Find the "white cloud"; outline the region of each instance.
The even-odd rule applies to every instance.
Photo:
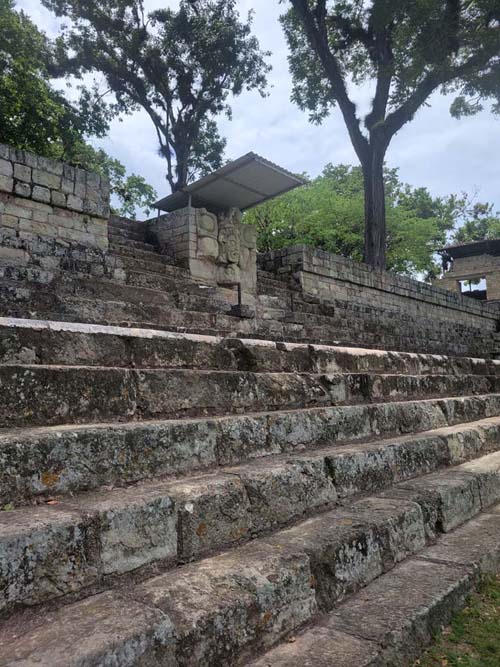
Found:
[[[356,163],[356,158],[340,115],[336,110],[320,127],[309,125],[306,114],[299,111],[290,101],[291,84],[286,60],[287,48],[278,20],[283,7],[277,0],[239,0],[241,12],[255,11],[254,29],[263,48],[273,51],[270,96],[263,99],[256,93],[244,94],[233,102],[233,122],[221,119],[220,128],[228,140],[227,155],[233,158],[252,150],[293,171],[317,175],[326,163]],[[402,178],[416,186],[426,186],[435,194],[479,190],[479,197],[495,202],[500,210],[500,162],[498,158],[500,138],[500,120],[485,112],[474,117],[458,121],[451,118],[448,111],[449,100],[435,95],[431,107],[421,110],[415,119],[396,136],[386,158],[390,166],[399,167]],[[163,194],[169,192],[165,182],[163,161],[158,157],[154,128],[144,112],[113,122],[109,137],[99,143],[112,154],[122,160],[129,170],[142,174]],[[17,3],[30,14],[41,28],[52,34],[57,30],[57,22],[36,0],[23,0]],[[177,4],[160,0],[145,0],[148,9]],[[367,89],[360,91],[357,101],[364,109]]]

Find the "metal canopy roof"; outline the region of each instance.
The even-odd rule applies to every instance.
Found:
[[[162,211],[171,212],[189,205],[190,200],[193,207],[203,207],[214,212],[222,211],[235,206],[243,211],[306,183],[304,179],[296,176],[284,169],[251,152],[229,163],[207,176],[191,184],[187,185],[184,189],[166,197],[155,203],[154,207]]]
[[[500,255],[500,239],[487,239],[483,240],[460,244],[450,245],[441,249],[440,252],[445,252],[453,258],[458,258],[483,254]]]

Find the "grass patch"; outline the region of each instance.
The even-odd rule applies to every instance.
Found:
[[[450,627],[446,628],[433,644],[416,663],[414,667],[500,667],[500,576],[486,578],[477,593],[473,595],[466,608],[456,614]]]

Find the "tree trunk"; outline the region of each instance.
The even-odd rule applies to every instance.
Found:
[[[365,203],[365,229],[364,262],[379,270],[384,270],[386,266],[386,222],[385,199],[384,168],[384,150],[373,146],[362,166],[364,179]]]

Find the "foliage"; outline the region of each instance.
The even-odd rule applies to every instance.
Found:
[[[269,68],[265,62],[266,53],[261,51],[257,40],[251,33],[252,14],[242,21],[236,7],[236,0],[181,0],[177,11],[169,8],[153,11],[146,16],[142,0],[97,0],[90,2],[75,0],[43,0],[43,4],[58,15],[70,18],[72,24],[63,34],[63,42],[74,54],[68,63],[77,72],[101,72],[114,92],[120,109],[127,112],[143,107],[154,124],[161,154],[167,161],[167,178],[173,190],[181,189],[191,178],[221,166],[225,141],[218,133],[215,119],[221,112],[230,116],[229,95],[238,95],[245,90],[257,89],[263,95]]]
[[[0,0],[0,141],[47,156],[57,158],[69,158],[76,143],[80,142],[82,136],[104,136],[108,128],[110,109],[101,103],[97,89],[78,88],[79,99],[71,104],[63,94],[49,83],[50,76],[60,73],[56,61],[57,49],[23,12],[16,12],[12,0]]]
[[[365,185],[365,259],[375,266],[384,267],[385,222],[383,169],[384,157],[392,138],[427,102],[434,91],[456,95],[450,111],[457,117],[477,112],[491,99],[493,112],[500,112],[500,5],[498,0],[414,0],[410,2],[395,2],[391,0],[291,0],[282,21],[290,51],[289,62],[293,80],[292,100],[302,109],[309,111],[312,122],[321,122],[336,105],[341,111],[353,145],[362,166]],[[370,111],[364,119],[360,119],[347,87],[352,83],[356,85],[372,83],[375,90]]]
[[[102,102],[101,95],[96,88],[88,89],[81,85],[77,86],[78,99],[72,103],[50,81],[51,76],[59,76],[64,73],[60,66],[62,44],[54,44],[35,25],[25,13],[15,11],[15,4],[10,0],[0,0],[0,142],[47,157],[64,160],[70,163],[106,176],[110,179],[112,192],[121,204],[116,212],[134,218],[136,208],[149,209],[157,196],[154,190],[142,177],[133,174],[127,176],[125,168],[119,161],[109,156],[102,150],[97,150],[84,141],[88,137],[101,137],[106,134],[113,109]]]
[[[104,150],[94,148],[88,144],[82,143],[74,152],[72,156],[72,164],[107,177],[110,182],[111,192],[119,202],[119,207],[112,206],[112,212],[135,220],[137,208],[143,210],[146,215],[150,213],[153,204],[158,198],[155,189],[145,181],[143,177],[136,174],[127,175],[125,166],[118,160],[109,156]]]
[[[478,593],[474,595],[465,609],[455,615],[450,626],[443,633],[416,663],[413,667],[497,667],[500,663],[500,577],[490,577],[483,582]]]
[[[453,243],[464,243],[488,239],[496,239],[500,238],[500,211],[495,214],[493,205],[485,203],[477,203],[468,206],[464,214],[464,221],[462,225],[456,232],[453,237]]]
[[[259,249],[263,251],[295,244],[306,244],[360,261],[363,252],[364,194],[362,171],[360,167],[326,165],[322,175],[303,186],[245,213],[245,221],[257,227]],[[396,169],[386,169],[385,176],[387,184],[388,268],[397,272],[409,275],[424,274],[428,277],[434,275],[437,270],[434,257],[436,250],[445,245],[448,233],[453,229],[465,203],[462,198],[453,195],[445,198],[432,197],[426,188],[414,188],[401,182]]]

